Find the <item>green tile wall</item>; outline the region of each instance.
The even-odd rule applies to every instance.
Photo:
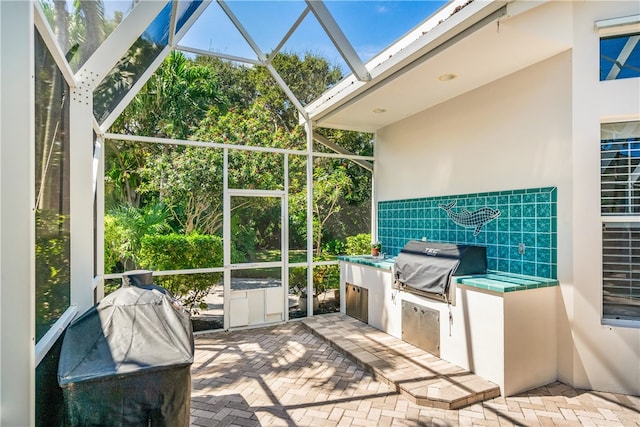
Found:
[[[378,202],[378,236],[383,244],[383,252],[394,257],[409,240],[426,238],[430,241],[487,246],[488,269],[513,273],[557,279],[557,187],[546,187],[521,190],[516,190]],[[487,208],[500,211],[500,215],[482,226],[478,234],[474,235],[475,227],[464,227],[455,223],[439,205],[445,205],[455,201],[451,211],[459,214],[465,209],[471,213]],[[520,254],[519,247],[524,243],[524,253]]]

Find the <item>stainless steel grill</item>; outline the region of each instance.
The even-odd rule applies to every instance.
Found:
[[[485,274],[487,269],[486,251],[485,247],[411,240],[405,245],[396,258],[394,269],[394,288],[420,295],[445,301],[451,301],[452,297],[449,293],[451,277],[455,275]]]

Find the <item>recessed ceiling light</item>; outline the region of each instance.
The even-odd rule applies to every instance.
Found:
[[[373,108],[373,113],[379,114],[384,113],[387,111],[386,109],[382,108],[375,108],[374,110]]]
[[[449,81],[454,79],[457,78],[457,75],[452,73],[449,73],[441,75],[438,78],[438,80],[443,81]]]

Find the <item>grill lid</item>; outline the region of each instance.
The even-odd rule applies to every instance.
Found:
[[[412,240],[407,243],[396,258],[394,267],[396,280],[405,288],[442,295],[446,295],[452,275],[485,274],[487,266],[485,247]]]

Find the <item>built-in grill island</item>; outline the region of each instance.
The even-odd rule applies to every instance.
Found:
[[[341,313],[362,314],[366,303],[368,314],[367,323],[397,339],[403,340],[450,363],[472,372],[499,385],[502,394],[508,396],[554,381],[557,374],[556,300],[558,292],[558,280],[488,270],[485,247],[414,240],[407,243],[396,257],[340,256]],[[367,290],[367,301],[354,299],[351,290]],[[346,292],[350,292],[348,310],[346,302]]]
[[[486,251],[484,247],[422,241],[409,241],[403,248],[395,260],[393,288],[403,291],[449,303],[455,303],[455,290],[451,280],[452,276],[456,275],[485,274],[487,268]],[[402,339],[437,356],[440,356],[440,312],[415,303],[403,300],[401,306]]]

